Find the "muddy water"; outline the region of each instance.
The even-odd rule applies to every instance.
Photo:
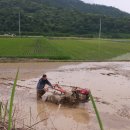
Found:
[[[75,129],[82,130],[80,129],[85,130],[87,127],[88,122],[89,124],[90,119],[89,114],[87,108],[87,104],[79,107],[65,106],[61,105],[61,106],[55,104],[44,102],[44,97],[43,100],[39,101],[36,100],[36,95],[32,93],[27,93],[26,91],[22,91],[21,93],[17,92],[16,96],[17,98],[15,102],[16,110],[14,111],[17,111],[16,116],[15,114],[16,119],[19,119],[19,122],[17,122],[18,127],[19,126],[23,126],[23,124],[30,126],[34,125],[34,124],[38,123],[37,125],[33,126],[34,129],[39,130],[51,130],[55,129],[60,130],[67,130],[65,129],[72,130],[70,129],[74,130]]]
[[[21,63],[0,63],[0,79],[4,79],[5,78],[10,79],[14,78],[18,67],[20,70],[19,79],[21,80],[24,79],[22,80],[26,79],[25,80],[36,77],[43,74],[44,73],[50,71],[52,71],[60,66],[68,64],[65,62],[36,62],[32,63],[32,62],[25,63],[19,62]],[[73,64],[75,63],[71,63],[69,64]]]
[[[15,74],[16,70],[16,66],[20,66],[20,76],[17,89],[15,100],[16,109],[17,113],[15,116],[19,119],[18,125],[21,124],[27,127],[26,125],[30,126],[34,124],[33,128],[40,130],[52,129],[65,130],[71,130],[75,129],[80,130],[95,130],[99,129],[95,114],[92,107],[91,102],[74,107],[70,106],[60,106],[53,104],[44,102],[45,94],[42,101],[36,101],[35,89],[37,82],[43,73],[46,72],[50,81],[53,83],[59,83],[60,85],[77,86],[84,88],[90,88],[94,97],[102,119],[103,120],[104,128],[110,130],[130,130],[130,62],[115,62],[109,63],[111,62],[102,63],[104,62],[96,63],[91,63],[33,63],[24,63],[23,65],[19,64],[0,64],[0,91],[1,95],[0,96],[3,100],[7,100],[9,95],[10,89],[12,83],[12,79]]]

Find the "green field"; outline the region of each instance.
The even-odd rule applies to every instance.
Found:
[[[97,60],[106,60],[111,59],[118,56],[128,53],[130,53],[130,40],[107,40],[91,39],[71,38],[55,38],[51,39],[34,37],[30,38],[29,37],[27,38],[0,38],[0,57],[3,58],[40,58],[56,60]]]

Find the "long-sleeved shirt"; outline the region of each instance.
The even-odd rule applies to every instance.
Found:
[[[52,84],[46,79],[45,81],[43,78],[41,78],[38,83],[37,86],[37,90],[43,90],[43,88],[44,88],[46,84],[53,88]]]

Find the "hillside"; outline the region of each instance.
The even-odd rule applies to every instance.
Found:
[[[0,34],[11,33],[18,34],[18,26],[19,22],[18,19],[19,11],[21,14],[21,30],[22,34],[26,35],[41,35],[62,36],[78,36],[97,37],[99,29],[99,19],[102,18],[102,33],[105,37],[106,34],[109,37],[120,37],[125,33],[129,34],[130,32],[130,15],[115,8],[98,5],[96,5],[86,4],[79,0],[26,0],[0,0]]]
[[[0,3],[0,10],[5,9],[18,9],[28,12],[32,13],[42,10],[44,10],[45,5],[46,6],[56,8],[60,8],[68,10],[75,10],[86,13],[99,14],[105,15],[109,16],[118,17],[130,16],[130,14],[123,12],[116,8],[110,7],[99,5],[91,4],[87,4],[79,0],[26,0],[28,1],[24,0],[1,0]]]
[[[62,8],[71,10],[75,10],[86,13],[98,14],[110,16],[115,17],[119,17],[130,16],[130,14],[124,12],[119,10],[119,9],[111,7],[103,6],[104,5],[88,4],[83,2],[79,0],[39,0],[43,3],[47,5],[59,8]]]

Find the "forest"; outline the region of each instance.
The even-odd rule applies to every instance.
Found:
[[[75,36],[88,37],[92,38],[94,37],[98,37],[100,21],[101,18],[102,30],[102,37],[113,38],[128,38],[130,37],[129,32],[130,34],[130,14],[127,13],[115,8],[99,5],[90,4],[86,4],[79,0],[27,0],[29,1],[23,0],[1,0],[0,3],[0,35],[7,34],[13,34],[18,35],[19,27],[19,15],[20,13],[21,33],[23,35],[33,35],[56,36]]]

